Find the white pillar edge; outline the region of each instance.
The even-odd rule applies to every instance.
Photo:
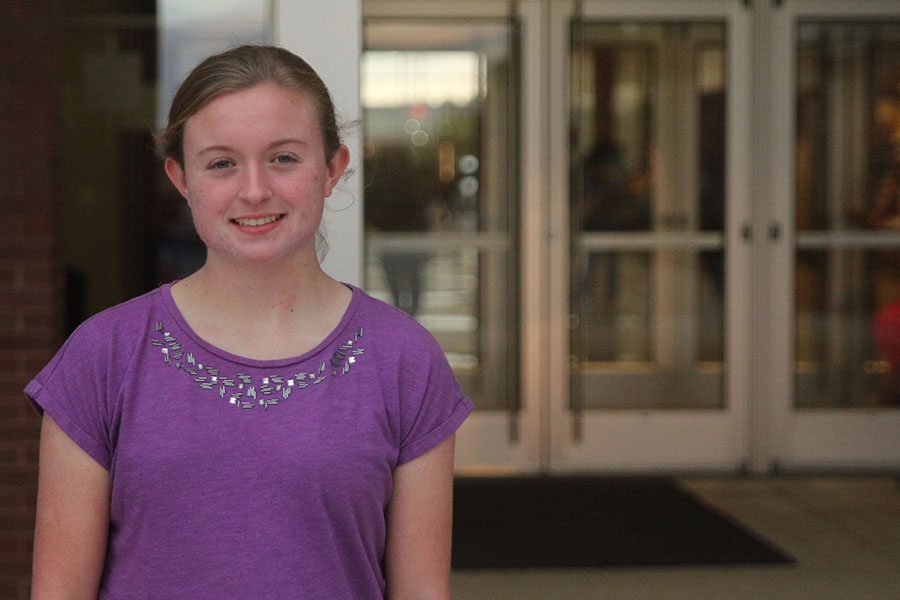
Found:
[[[343,138],[350,151],[350,175],[345,178],[326,201],[323,229],[330,249],[322,263],[325,271],[335,279],[359,286],[363,283],[364,250],[362,176],[362,132],[359,84],[359,67],[362,48],[362,13],[361,0],[308,0],[301,2],[286,0],[273,0],[273,42],[293,52],[305,60],[316,70],[331,92],[336,108],[339,126],[344,125]]]

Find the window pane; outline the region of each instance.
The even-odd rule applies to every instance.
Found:
[[[857,250],[800,250],[797,255],[797,346],[796,405],[801,408],[828,407],[868,407],[900,402],[900,392],[894,374],[900,349],[900,303],[900,249],[867,251]]]
[[[899,225],[896,205],[898,166],[898,149],[900,145],[900,23],[882,24],[868,23],[813,23],[800,23],[798,42],[797,142],[797,228],[802,231],[895,228]]]

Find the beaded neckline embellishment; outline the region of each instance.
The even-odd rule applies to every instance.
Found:
[[[289,399],[295,392],[323,382],[330,376],[339,376],[347,374],[360,356],[365,355],[365,350],[357,345],[363,335],[363,329],[358,327],[353,337],[340,344],[328,362],[322,362],[310,371],[299,371],[291,375],[277,374],[262,376],[259,380],[246,373],[225,374],[213,365],[198,362],[192,352],[186,351],[180,341],[164,328],[163,322],[156,322],[156,337],[151,337],[150,344],[159,348],[165,364],[193,378],[196,385],[205,391],[218,393],[219,398],[226,400],[228,405],[247,410],[259,406],[267,409]]]

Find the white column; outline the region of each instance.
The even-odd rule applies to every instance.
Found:
[[[363,283],[363,220],[361,118],[359,87],[359,65],[362,46],[362,17],[361,0],[306,0],[302,2],[287,0],[274,0],[274,43],[287,49],[302,57],[317,71],[331,92],[336,107],[339,125],[348,124],[342,133],[351,155],[350,166],[352,174],[343,181],[327,201],[323,225],[330,249],[323,263],[324,270],[336,279],[357,285]]]

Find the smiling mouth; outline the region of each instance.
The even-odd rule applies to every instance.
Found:
[[[272,215],[258,218],[238,218],[232,219],[232,222],[244,227],[257,227],[272,223],[281,219],[286,215],[283,214],[276,215]]]

